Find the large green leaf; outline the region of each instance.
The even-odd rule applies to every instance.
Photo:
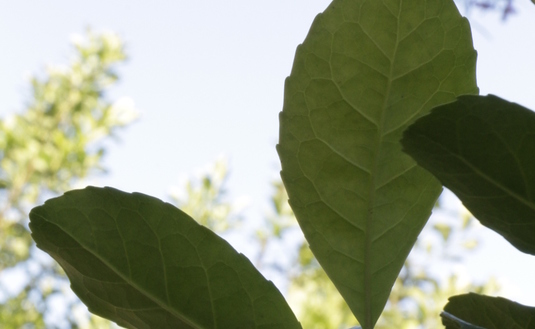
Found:
[[[474,328],[497,329],[535,329],[535,307],[528,307],[500,297],[491,297],[472,293],[450,297],[448,303],[444,309],[447,314],[442,314],[443,322],[447,329],[465,328],[469,329]],[[452,319],[457,317],[457,322]],[[473,325],[469,327],[466,323]]]
[[[462,96],[455,102],[436,108],[430,115],[420,119],[406,131],[402,142],[405,150],[422,166],[435,175],[442,183],[456,194],[463,203],[481,223],[498,232],[517,248],[535,256],[535,113],[517,104],[508,102],[493,95],[487,96]]]
[[[402,152],[399,142],[402,132],[411,122],[435,106],[453,101],[457,95],[478,92],[475,80],[476,53],[473,48],[469,24],[459,13],[451,0],[334,0],[324,13],[317,16],[304,43],[298,47],[291,75],[286,79],[284,107],[280,115],[280,138],[278,150],[282,165],[281,175],[289,195],[289,201],[313,252],[364,328],[371,329],[382,312],[396,277],[417,237],[429,216],[433,205],[441,190],[441,184]]]
[[[85,189],[67,192],[63,196],[49,200],[43,205],[32,209],[30,215],[32,235],[38,247],[50,254],[64,269],[71,282],[71,287],[92,312],[112,320],[127,328],[274,328],[300,328],[299,324],[280,293],[272,283],[264,279],[245,256],[236,252],[228,243],[172,205],[140,193],[129,194],[115,189],[89,187]]]

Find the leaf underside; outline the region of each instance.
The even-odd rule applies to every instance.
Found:
[[[431,114],[419,120],[407,130],[402,141],[405,151],[409,154],[422,166],[432,173],[448,188],[455,193],[471,213],[483,224],[499,233],[518,249],[535,256],[535,113],[515,103],[511,103],[493,95],[487,96],[462,96],[455,102],[434,109]]]
[[[441,312],[442,323],[445,327],[447,329],[488,329],[482,327],[471,324],[447,312]]]
[[[454,321],[443,317],[443,323],[447,329],[466,328],[473,328],[498,329],[535,329],[535,307],[528,307],[500,297],[491,297],[472,293],[450,297],[448,303],[443,310],[463,321]],[[473,325],[473,327],[461,327],[462,322],[467,322]]]
[[[475,77],[476,52],[473,48],[469,24],[458,12],[452,1],[419,0],[334,0],[324,13],[317,16],[303,44],[298,47],[291,74],[286,80],[284,106],[280,116],[280,139],[277,148],[282,164],[281,175],[289,195],[289,201],[314,254],[352,310],[364,329],[373,328],[389,296],[393,283],[441,191],[441,184],[401,151],[399,140],[404,128],[435,106],[453,101],[457,95],[478,93]]]
[[[112,320],[125,327],[136,328],[300,328],[299,324],[280,293],[270,281],[265,280],[244,255],[238,253],[225,241],[170,204],[140,193],[127,193],[111,188],[88,187],[82,190],[69,191],[60,197],[48,200],[44,205],[32,209],[30,216],[30,227],[37,246],[47,252],[63,267],[71,282],[72,289],[93,313]]]

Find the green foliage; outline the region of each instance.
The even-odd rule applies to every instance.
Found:
[[[317,16],[304,43],[298,47],[292,72],[286,83],[278,149],[283,169],[281,174],[294,212],[311,249],[302,244],[299,260],[300,274],[292,278],[292,287],[309,294],[304,312],[312,312],[310,323],[332,326],[357,318],[364,329],[393,328],[437,327],[439,321],[423,323],[448,296],[459,293],[455,275],[445,284],[416,271],[407,257],[429,216],[443,185],[450,187],[478,219],[505,236],[520,249],[530,253],[534,243],[528,233],[533,226],[531,187],[535,175],[531,174],[533,115],[523,108],[494,97],[457,96],[476,93],[475,58],[469,26],[451,1],[415,0],[334,0],[324,13]],[[169,327],[200,328],[299,328],[299,323],[275,287],[264,279],[245,257],[235,252],[226,242],[171,205],[145,195],[92,187],[67,193],[32,210],[30,227],[38,246],[53,256],[69,275],[74,292],[95,312],[131,328]],[[448,328],[505,328],[532,325],[533,309],[509,301],[471,294],[452,297],[441,318]],[[227,229],[222,218],[215,218],[219,184],[206,177],[199,188],[189,187],[192,203],[208,202],[209,208],[189,211],[209,227]],[[286,220],[292,213],[282,204],[283,188],[280,184],[273,206],[285,219],[268,219],[271,235],[279,239],[290,225]],[[418,316],[402,310],[408,298],[433,305],[417,309]],[[451,238],[452,228],[439,222],[431,227],[445,242]],[[337,307],[338,320],[328,316],[314,301]],[[84,136],[78,130],[58,125],[61,136]],[[61,107],[40,105],[41,110],[59,115]],[[415,120],[405,135],[404,147],[416,161],[402,152],[400,137]],[[80,130],[90,136],[95,126],[80,124]],[[45,175],[35,180],[54,192]],[[74,154],[71,161],[85,163],[86,155]],[[266,232],[260,234],[263,254],[268,240]],[[334,285],[344,299],[335,297]],[[485,294],[485,288],[469,287]],[[55,159],[45,158],[47,164]]]
[[[121,42],[115,35],[106,35],[100,36],[90,34],[88,42],[76,44],[77,56],[69,67],[49,67],[47,77],[43,80],[32,78],[32,101],[25,112],[2,121],[0,139],[0,148],[2,152],[1,164],[2,168],[1,178],[9,188],[11,200],[21,200],[21,194],[25,196],[24,201],[35,202],[36,196],[42,186],[53,192],[66,191],[72,184],[72,180],[79,177],[85,177],[89,171],[98,168],[104,149],[102,145],[96,147],[94,143],[111,134],[115,128],[128,124],[132,119],[128,112],[118,106],[114,106],[102,97],[103,91],[117,80],[112,65],[125,60]]]
[[[472,293],[462,295],[451,297],[448,304],[445,307],[442,315],[446,329],[465,328],[474,328],[499,329],[503,328],[514,329],[535,329],[535,307],[527,307],[500,297],[494,297],[484,296]],[[476,326],[469,323],[478,324]],[[455,316],[450,315],[455,313]]]
[[[288,191],[290,204],[315,256],[344,298],[364,329],[373,328],[383,309],[395,280],[409,252],[426,221],[441,190],[440,184],[402,152],[398,141],[404,129],[416,118],[425,114],[434,106],[453,101],[456,95],[478,92],[475,80],[475,54],[468,23],[458,12],[453,2],[419,1],[357,1],[335,0],[324,13],[316,18],[304,43],[298,47],[291,75],[286,81],[284,107],[280,117],[281,128],[278,150],[282,165],[281,175]]]
[[[128,101],[113,103],[106,99],[105,92],[117,79],[114,67],[126,59],[121,40],[114,34],[96,34],[89,32],[87,38],[81,37],[75,44],[76,54],[68,67],[49,67],[43,77],[31,79],[31,97],[25,109],[0,121],[0,251],[0,271],[36,266],[40,269],[28,274],[29,278],[22,292],[15,296],[4,295],[5,299],[0,306],[0,315],[3,328],[44,327],[42,314],[48,312],[48,297],[61,294],[61,282],[65,283],[64,275],[57,264],[44,263],[35,259],[31,246],[32,242],[27,225],[27,215],[30,206],[42,201],[44,197],[68,190],[89,174],[102,171],[101,160],[105,150],[104,141],[114,134],[117,129],[130,123],[135,117],[135,112],[128,105]],[[54,287],[43,290],[51,281]],[[71,324],[77,322],[71,318]]]
[[[113,320],[124,327],[132,328],[300,328],[299,324],[280,293],[271,282],[267,281],[243,255],[239,254],[225,241],[178,209],[155,198],[138,193],[128,194],[115,189],[87,187],[86,189],[71,191],[60,197],[48,200],[44,205],[33,209],[30,214],[32,235],[38,247],[49,253],[65,270],[71,282],[71,287],[92,312]]]
[[[461,96],[457,101],[434,109],[431,115],[419,120],[406,131],[402,141],[405,151],[413,157],[419,165],[432,172],[448,188],[457,195],[464,204],[483,224],[499,233],[521,251],[535,255],[535,166],[535,113],[517,104],[508,102],[498,97],[490,96]]]
[[[32,325],[32,328],[44,328],[45,326],[43,315],[35,304],[30,301],[28,297],[28,288],[20,292],[17,296],[13,296],[5,302],[4,302],[0,308],[0,322],[3,326],[3,328],[10,329],[26,328],[28,325]]]
[[[518,249],[529,254],[535,254],[535,239],[532,234],[535,228],[534,214],[535,204],[532,190],[535,182],[534,157],[535,114],[528,109],[495,96],[460,96],[455,102],[438,107],[429,115],[418,120],[405,132],[402,142],[405,150],[423,167],[430,171],[447,187],[452,190],[481,223],[499,233]],[[454,296],[446,308],[443,323],[449,328],[455,328],[450,323],[465,322],[469,325],[482,326],[486,328],[529,328],[535,313],[535,309],[524,306],[502,298],[493,298],[471,294],[466,296]],[[496,312],[496,308],[505,309],[504,313]],[[480,314],[493,314],[489,317]]]

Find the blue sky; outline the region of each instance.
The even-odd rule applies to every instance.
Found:
[[[0,40],[3,50],[0,56],[0,115],[21,110],[26,99],[28,83],[25,77],[42,71],[45,63],[66,63],[72,53],[69,42],[72,33],[83,34],[87,26],[96,31],[109,30],[117,32],[125,40],[130,60],[120,68],[121,83],[110,92],[110,98],[131,97],[141,112],[141,119],[119,135],[122,141],[110,145],[105,163],[111,174],[95,179],[96,184],[113,186],[126,191],[138,191],[167,200],[170,186],[177,184],[179,176],[192,173],[198,168],[212,162],[221,154],[228,156],[231,172],[228,187],[231,197],[248,196],[250,202],[245,215],[251,220],[259,220],[268,209],[268,198],[271,192],[270,182],[277,176],[280,167],[275,147],[278,137],[278,114],[282,107],[284,79],[290,72],[296,46],[303,41],[314,17],[331,2],[326,0],[214,1],[94,1],[82,3],[64,0],[52,1],[13,1],[3,3],[0,13]],[[505,23],[501,22],[499,15],[472,13],[470,17],[473,29],[474,44],[478,52],[478,83],[482,94],[492,93],[534,109],[535,63],[535,7],[528,0],[515,0],[519,12]],[[535,306],[535,282],[531,279],[535,270],[535,258],[521,254],[493,232],[482,229],[483,246],[466,264],[471,274],[482,279],[491,275],[505,278],[511,288],[509,297]]]

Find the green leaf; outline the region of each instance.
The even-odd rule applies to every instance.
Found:
[[[491,297],[472,293],[450,297],[448,303],[444,309],[446,314],[441,314],[446,329],[467,328],[502,329],[535,329],[535,307],[528,307],[500,297]],[[466,326],[467,323],[473,326]],[[457,317],[457,321],[452,320]],[[464,323],[465,327],[460,325]]]
[[[463,203],[481,223],[499,233],[518,249],[535,256],[535,176],[535,113],[517,104],[508,102],[493,95],[487,96],[462,96],[455,102],[437,108],[428,116],[420,119],[406,131],[402,142],[405,150],[409,154],[423,167],[430,171],[448,188],[457,195]]]
[[[280,115],[280,140],[277,148],[282,164],[281,175],[289,195],[289,201],[314,254],[346,301],[364,329],[372,329],[386,303],[393,284],[409,252],[426,221],[441,190],[441,184],[402,152],[399,140],[404,129],[414,120],[435,106],[453,101],[457,95],[478,92],[475,80],[476,53],[473,48],[469,24],[460,14],[452,1],[418,0],[334,0],[324,13],[317,16],[304,43],[298,47],[291,75],[286,79],[284,107]]]
[[[442,323],[446,328],[447,329],[487,329],[485,328],[473,325],[467,322],[462,320],[447,312],[442,312],[440,315],[442,319]]]
[[[245,256],[236,252],[228,243],[178,209],[153,197],[138,193],[129,194],[112,188],[88,188],[67,192],[63,196],[49,200],[43,205],[32,209],[30,215],[32,235],[38,247],[50,254],[64,269],[70,279],[72,289],[89,308],[91,312],[112,320],[123,326],[130,328],[299,328],[301,327],[280,293],[270,281],[265,280]]]

